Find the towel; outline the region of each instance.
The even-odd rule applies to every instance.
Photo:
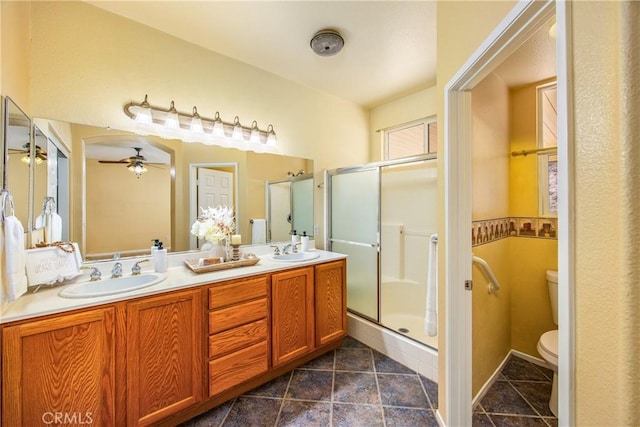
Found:
[[[426,304],[426,309],[424,329],[425,333],[429,336],[437,336],[437,308],[438,269],[437,250],[438,238],[437,234],[430,235],[427,285]]]
[[[53,212],[48,214],[41,214],[36,218],[35,223],[35,229],[40,229],[44,228],[44,243],[50,243],[57,242],[62,240],[62,219],[57,213]]]
[[[252,227],[252,244],[266,244],[266,219],[251,219]]]
[[[3,239],[5,259],[5,271],[6,275],[3,281],[2,289],[3,299],[8,302],[12,302],[22,295],[27,292],[27,281],[25,265],[25,253],[24,228],[18,219],[14,216],[7,216],[4,221],[4,239]]]

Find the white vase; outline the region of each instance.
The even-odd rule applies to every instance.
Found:
[[[204,243],[200,248],[201,252],[208,252],[208,258],[222,258],[223,261],[226,260],[226,252],[225,247],[223,241],[217,240],[219,241],[208,242]]]

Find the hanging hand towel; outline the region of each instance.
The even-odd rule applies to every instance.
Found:
[[[266,244],[266,219],[251,219],[252,227],[252,244]]]
[[[7,216],[4,221],[4,241],[5,263],[6,281],[3,279],[3,292],[8,302],[11,302],[27,292],[27,282],[25,266],[25,255],[24,228],[18,219],[14,216]]]
[[[50,239],[51,239],[50,243],[62,241],[62,220],[60,216],[55,212],[51,214],[50,225]]]
[[[426,305],[426,309],[424,331],[429,336],[437,336],[437,309],[438,267],[437,252],[438,238],[437,234],[430,235],[427,285]]]

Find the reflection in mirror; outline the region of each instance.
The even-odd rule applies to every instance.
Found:
[[[64,123],[68,130],[67,144],[72,192],[67,206],[76,206],[77,210],[69,210],[69,240],[80,243],[82,255],[88,259],[108,259],[115,255],[130,256],[149,254],[153,239],[158,238],[173,252],[192,250],[190,229],[197,216],[197,209],[192,208],[197,201],[195,184],[190,177],[190,171],[199,164],[218,164],[224,170],[233,174],[233,195],[238,234],[242,235],[242,244],[251,244],[251,218],[266,218],[266,182],[286,175],[288,170],[313,170],[313,161],[279,155],[252,152],[163,138],[153,135],[141,136],[128,132],[71,123]],[[54,156],[51,146],[47,149],[49,162]],[[34,209],[38,214],[42,207],[41,200]],[[58,209],[62,203],[62,196],[58,195]],[[135,166],[144,166],[145,172]],[[54,122],[60,127],[64,122]]]
[[[30,140],[31,120],[10,98],[6,96],[4,110],[4,142],[6,161],[4,173],[4,187],[10,191],[14,201],[15,215],[22,224],[26,231],[30,226],[29,209],[29,191],[31,156],[31,145]]]
[[[33,202],[30,210],[33,220],[33,229],[40,232],[33,233],[32,245],[42,242],[70,241],[69,223],[70,219],[69,151],[63,142],[64,127],[53,121],[34,119],[33,133],[34,137],[34,150],[32,154],[34,161]]]
[[[86,258],[94,259],[111,258],[116,254],[127,256],[139,255],[149,252],[153,239],[159,239],[168,250],[173,250],[171,227],[172,214],[171,201],[174,187],[172,177],[173,151],[147,137],[127,135],[103,135],[84,138],[84,210],[86,218],[83,233]]]
[[[44,211],[48,212],[51,207],[45,209],[45,203],[47,196],[48,164],[48,157],[47,153],[48,145],[48,139],[37,125],[33,125],[33,132],[34,150],[31,163],[33,166],[34,175],[33,196],[33,230],[45,228],[44,216],[51,214]],[[50,238],[45,238],[43,242],[51,243]],[[33,244],[41,242],[34,241]]]
[[[268,212],[267,217],[267,231],[271,241],[288,241],[293,231],[300,235],[304,233],[309,236],[313,236],[313,174],[303,175],[303,170],[289,178],[267,182],[267,192],[268,196],[267,205]]]

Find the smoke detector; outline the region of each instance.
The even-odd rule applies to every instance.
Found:
[[[310,42],[310,46],[315,53],[321,56],[331,56],[336,54],[344,47],[344,40],[338,31],[328,29],[324,29],[317,32],[312,38]]]

